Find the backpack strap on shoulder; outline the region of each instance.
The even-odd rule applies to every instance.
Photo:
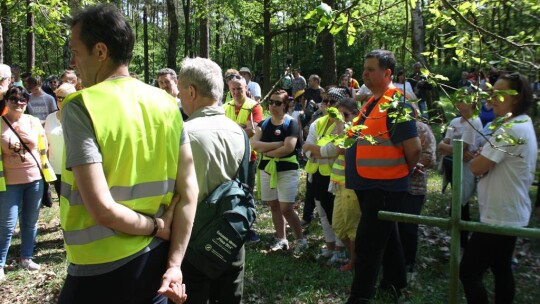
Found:
[[[245,148],[244,156],[236,174],[235,178],[240,180],[239,181],[242,183],[247,184],[248,178],[248,174],[249,158],[250,154],[251,156],[250,149],[249,139],[246,133],[242,130],[244,136]]]
[[[267,117],[269,118],[265,119],[261,125],[261,129],[264,130],[268,124],[271,119],[271,117]]]

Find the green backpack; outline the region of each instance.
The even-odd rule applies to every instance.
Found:
[[[250,152],[249,139],[244,132],[245,144],[245,153],[241,164],[234,180],[224,182],[216,188],[203,200],[198,204],[193,227],[185,258],[192,265],[211,279],[216,279],[235,261],[240,250],[247,240],[248,232],[256,218],[255,204],[254,199],[247,184],[248,165]]]

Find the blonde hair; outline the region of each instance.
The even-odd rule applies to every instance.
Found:
[[[76,89],[74,85],[70,83],[64,83],[58,87],[55,91],[54,93],[58,96],[59,95],[64,95],[64,97],[66,97],[72,93],[76,92]]]

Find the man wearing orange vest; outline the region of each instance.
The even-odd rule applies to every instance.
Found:
[[[345,151],[345,165],[346,187],[355,190],[359,200],[362,213],[355,240],[356,256],[355,272],[348,304],[357,303],[368,303],[375,293],[375,288],[380,267],[383,266],[383,275],[378,288],[382,292],[387,292],[397,300],[401,289],[407,286],[403,253],[395,222],[378,220],[378,211],[400,211],[406,195],[409,183],[409,176],[420,157],[421,145],[414,120],[394,123],[395,118],[389,117],[389,112],[401,111],[406,106],[403,102],[396,107],[381,111],[380,106],[390,101],[396,92],[391,80],[396,64],[394,54],[385,50],[375,50],[366,55],[364,64],[363,79],[367,87],[372,91],[373,95],[364,106],[354,124],[366,125],[368,127],[351,136],[358,137],[357,143]],[[363,138],[368,135],[373,137],[375,144]]]

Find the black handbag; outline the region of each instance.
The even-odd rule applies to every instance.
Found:
[[[42,199],[42,205],[46,207],[52,207],[53,202],[52,201],[50,185],[49,184],[46,180],[43,171],[42,171],[40,162],[37,160],[31,151],[24,142],[21,138],[20,136],[5,117],[2,117],[5,122],[18,138],[21,144],[24,148],[32,157],[35,161],[42,177],[44,184],[44,189]]]

